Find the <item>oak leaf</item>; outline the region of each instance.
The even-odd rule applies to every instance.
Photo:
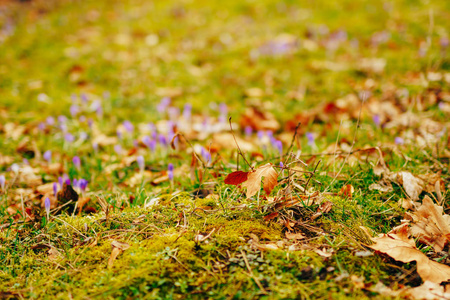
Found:
[[[263,183],[263,187],[266,194],[270,194],[270,193],[277,184],[277,180],[278,174],[271,163],[261,166],[255,170],[249,173],[247,181],[243,182],[242,186],[247,189],[246,195],[248,199],[249,198],[255,195],[260,189],[261,185],[262,177],[264,177]]]
[[[388,234],[389,235],[383,234],[379,236],[371,239],[375,244],[369,246],[370,248],[388,255],[394,259],[405,263],[409,262],[416,261],[417,265],[417,271],[423,281],[429,281],[439,283],[450,279],[450,267],[429,259],[428,257],[415,247],[415,243],[413,239],[408,239],[406,235]]]
[[[443,216],[443,207],[433,203],[430,197],[426,195],[416,213],[410,214],[413,219],[414,224],[411,227],[411,232],[412,236],[417,237],[420,242],[430,245],[438,252],[442,251],[450,239],[450,215],[444,214]]]

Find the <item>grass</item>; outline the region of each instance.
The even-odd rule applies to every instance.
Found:
[[[449,182],[448,124],[449,108],[449,54],[445,41],[449,33],[449,4],[444,1],[303,1],[231,1],[212,3],[208,1],[33,1],[0,3],[0,174],[6,177],[6,185],[0,189],[0,297],[15,299],[92,299],[191,299],[396,298],[374,288],[379,281],[394,290],[421,285],[414,264],[402,264],[384,255],[367,253],[370,241],[362,226],[374,234],[388,232],[404,218],[405,210],[398,203],[408,196],[401,185],[393,182],[391,191],[383,192],[368,188],[384,178],[376,173],[381,153],[391,171],[409,171],[416,175],[438,174],[447,189]],[[250,170],[241,160],[236,161],[237,151],[226,121],[231,115],[235,134],[250,164],[260,165],[270,161],[279,166],[280,156],[261,120],[254,123],[243,118],[249,106],[274,114],[267,119],[278,124],[271,134],[283,144],[283,154],[289,148],[297,122],[302,122],[291,151],[308,166],[296,162],[290,166],[307,173],[296,173],[291,182],[307,188],[309,195],[318,191],[323,202],[278,208],[274,202],[287,188],[288,169],[281,172],[277,188],[267,197],[263,192],[248,200],[241,189],[224,183],[223,178],[237,168]],[[60,179],[87,179],[88,189],[74,188],[86,202],[82,213],[72,213],[53,195],[52,184]],[[129,244],[108,267],[114,241]],[[193,147],[180,137],[174,150],[169,145],[176,130],[183,132]],[[338,194],[344,185],[353,185],[354,192],[351,198]],[[43,202],[47,196],[52,200],[51,217],[47,220]],[[287,239],[286,232],[303,233],[303,240]],[[326,201],[333,203],[330,211],[317,215]],[[192,117],[184,118],[185,104],[192,104]],[[175,165],[174,180],[169,180],[168,163]],[[141,171],[136,157],[145,159],[145,170]],[[51,150],[51,161],[42,158],[46,150]],[[285,165],[293,161],[292,155],[282,157]],[[245,126],[253,127],[252,135],[245,135]],[[73,163],[74,156],[81,158],[81,167]],[[164,97],[170,97],[171,103],[163,108]],[[147,143],[146,137],[155,142],[155,150]],[[127,131],[126,119],[135,126]],[[431,249],[424,247],[421,251],[431,255]],[[202,161],[193,158],[193,148]],[[442,255],[441,262],[448,264],[448,259]]]

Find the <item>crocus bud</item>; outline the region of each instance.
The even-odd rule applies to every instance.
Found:
[[[48,220],[50,213],[50,209],[51,203],[49,198],[47,196],[44,203],[46,213],[47,215],[47,220]]]
[[[52,152],[49,150],[48,150],[44,152],[43,157],[48,163],[51,163],[52,157]]]
[[[58,185],[55,181],[53,184],[53,188],[54,196],[56,197],[58,189]]]
[[[0,175],[0,186],[2,190],[6,190],[5,189],[6,180],[4,175]]]
[[[173,181],[172,180],[174,179],[174,175],[173,170],[174,172],[174,167],[172,163],[169,163],[168,166],[168,174],[169,180]]]
[[[140,170],[140,172],[143,172],[145,168],[145,161],[143,156],[138,156],[136,160]]]
[[[81,161],[79,157],[78,156],[74,156],[72,160],[75,167],[79,170],[80,170],[81,166]]]
[[[82,178],[82,179],[79,180],[78,183],[79,188],[84,192],[86,190],[88,183],[88,181],[87,180]]]

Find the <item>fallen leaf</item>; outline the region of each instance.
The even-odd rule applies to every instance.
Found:
[[[418,238],[420,242],[430,245],[438,252],[442,251],[443,249],[448,243],[450,239],[450,215],[444,214],[443,216],[443,207],[433,203],[430,197],[426,195],[416,213],[410,214],[413,219],[413,224],[411,227],[411,235]]]
[[[442,286],[437,283],[429,281],[425,281],[423,284],[417,287],[406,290],[404,294],[411,299],[424,299],[428,300],[441,299],[450,299],[450,292],[445,288],[447,287]]]
[[[339,192],[338,195],[341,195],[349,199],[350,200],[352,199],[352,195],[354,191],[354,187],[350,184],[343,186]]]
[[[119,254],[128,249],[130,246],[129,244],[116,241],[113,241],[111,244],[113,248],[110,256],[108,260],[108,268],[111,269],[115,260]]]
[[[229,174],[228,174],[224,181],[225,184],[238,185],[247,180],[249,172],[240,171],[236,171]]]
[[[249,173],[247,181],[243,182],[242,186],[247,189],[246,197],[249,198],[256,194],[260,189],[262,177],[265,177],[263,181],[263,187],[266,193],[267,194],[271,194],[270,193],[277,184],[277,180],[278,174],[273,167],[272,163],[268,163],[268,164],[261,166],[255,170]]]
[[[273,212],[268,215],[264,216],[264,220],[267,221],[269,221],[277,217],[280,214],[277,212]]]
[[[299,233],[297,233],[285,232],[285,235],[287,239],[294,240],[298,240],[303,239],[306,237],[303,234]]]
[[[395,173],[397,178],[397,182],[401,184],[402,184],[403,187],[407,195],[413,200],[417,200],[419,199],[419,195],[422,193],[423,189],[423,185],[422,180],[416,177],[412,174],[409,172],[403,171],[401,172]]]
[[[375,244],[368,246],[373,249],[388,255],[394,259],[405,263],[409,262],[416,261],[417,265],[417,271],[423,281],[429,281],[439,283],[450,279],[450,267],[429,259],[426,255],[416,248],[414,240],[403,237],[396,234],[383,234],[379,236],[371,239]]]
[[[319,255],[323,257],[324,257],[328,258],[332,256],[332,254],[333,250],[331,248],[330,251],[326,251],[328,250],[324,248],[322,250],[320,249],[314,249],[314,253],[315,252]]]

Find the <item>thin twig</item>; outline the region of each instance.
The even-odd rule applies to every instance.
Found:
[[[254,169],[246,159],[238,144],[235,136],[233,130],[231,120],[231,116],[229,119],[230,131],[233,137],[235,142],[238,149],[238,155],[239,153],[247,164],[252,170],[253,171]]]
[[[295,130],[293,137],[291,141],[291,143],[289,147],[284,155],[285,156],[289,154],[289,153],[292,149],[298,132],[298,130],[301,124],[301,122],[299,122],[296,127]]]

